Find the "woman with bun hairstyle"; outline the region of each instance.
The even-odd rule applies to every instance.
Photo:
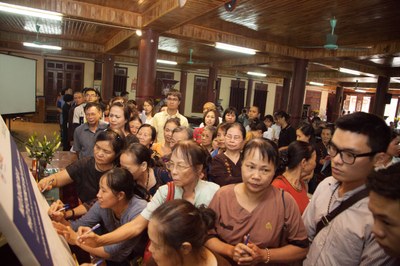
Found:
[[[120,157],[120,161],[121,167],[126,169],[130,172],[137,183],[143,187],[153,196],[161,185],[163,185],[172,180],[172,179],[169,173],[166,169],[159,167],[155,167],[155,162],[152,157],[153,151],[143,145],[139,143],[131,143],[123,150]]]
[[[309,199],[307,195],[307,188],[303,180],[312,174],[316,165],[316,152],[312,145],[303,141],[294,141],[288,146],[287,153],[281,153],[288,158],[281,158],[282,166],[284,170],[283,174],[276,177],[272,183],[273,186],[283,189],[294,197],[302,215],[309,202]]]
[[[204,205],[198,208],[183,199],[178,199],[167,202],[156,209],[153,213],[150,220],[148,228],[148,234],[151,241],[149,249],[152,253],[152,257],[158,266],[181,265],[179,266],[207,265],[226,266],[231,265],[228,261],[221,256],[211,251],[204,246],[208,230],[214,227],[215,213],[210,209],[205,208]]]

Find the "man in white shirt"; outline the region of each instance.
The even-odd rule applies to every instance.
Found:
[[[180,114],[178,110],[181,99],[181,93],[176,90],[170,90],[167,94],[167,110],[162,112],[156,113],[151,121],[151,125],[156,128],[157,134],[157,142],[164,142],[164,126],[166,121],[170,118],[174,118],[176,117],[180,119],[181,126],[189,127],[188,121],[186,117]]]
[[[328,152],[331,157],[332,175],[320,183],[303,215],[303,219],[311,242],[309,252],[303,265],[395,265],[395,261],[384,253],[383,249],[379,246],[372,231],[373,223],[372,213],[368,209],[368,194],[365,184],[368,176],[373,170],[375,165],[382,160],[390,140],[390,130],[382,119],[372,114],[358,112],[340,118],[336,123],[337,128],[328,147]],[[326,215],[335,209],[343,202],[359,192],[364,193],[363,197],[348,207],[329,222],[326,222]],[[325,221],[321,230],[317,232],[317,225],[321,220]]]

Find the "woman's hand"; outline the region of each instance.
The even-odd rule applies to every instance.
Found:
[[[72,228],[63,224],[56,222],[53,221],[53,226],[56,230],[58,234],[63,235],[67,242],[72,245],[76,245],[78,244],[77,241],[78,236],[76,232],[72,230]]]
[[[54,183],[54,180],[51,184],[50,181],[51,181],[50,177],[46,177],[42,179],[37,183],[38,188],[40,192],[50,190],[52,189],[52,183]]]
[[[249,254],[250,258],[248,257],[240,258],[238,262],[239,266],[240,265],[257,264],[265,261],[264,257],[266,250],[262,249],[261,249],[256,245],[252,243],[248,243],[248,244],[246,247],[251,251],[247,254]]]
[[[253,250],[248,246],[242,243],[238,243],[234,248],[233,250],[232,259],[238,263],[238,265],[249,265],[253,263],[253,259],[252,256]]]
[[[52,220],[59,222],[63,220],[64,219],[65,211],[66,210],[58,211],[63,208],[64,208],[64,205],[62,201],[60,200],[55,201],[57,202],[53,202],[48,211],[48,214]]]
[[[102,246],[99,244],[99,240],[100,236],[92,232],[90,227],[88,227],[80,226],[78,229],[78,242],[81,244],[83,244],[90,247],[97,247]]]

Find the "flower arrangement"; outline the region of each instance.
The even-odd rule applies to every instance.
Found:
[[[28,140],[25,145],[25,148],[28,153],[29,158],[35,158],[39,161],[40,160],[45,160],[46,163],[50,163],[54,155],[54,154],[60,146],[61,144],[61,139],[59,134],[55,132],[53,134],[53,139],[49,140],[45,134],[42,139],[40,141],[36,133],[30,136]]]

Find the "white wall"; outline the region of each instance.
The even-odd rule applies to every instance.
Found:
[[[44,96],[44,60],[55,60],[73,62],[77,62],[84,63],[84,87],[93,87],[94,73],[94,60],[83,60],[77,59],[63,58],[51,56],[39,56],[30,54],[26,54],[12,53],[13,54],[37,60],[37,67],[36,92],[37,96]]]
[[[322,87],[316,86],[306,86],[306,91],[310,90],[311,91],[319,91],[321,92],[321,96],[319,112],[319,117],[323,120],[327,119],[326,118],[326,111],[328,101],[329,91],[329,90]],[[303,103],[305,100],[306,94],[305,92]]]
[[[22,54],[14,53],[18,55],[37,60],[37,96],[44,96],[44,60],[46,59],[84,63],[84,87],[93,87],[94,71],[94,60],[84,60],[51,56],[46,56],[46,57],[28,54]],[[195,97],[193,89],[194,85],[194,75],[208,76],[208,74],[203,72],[201,73],[188,72],[184,114],[189,117],[192,116],[202,117],[202,113],[192,113],[191,110],[193,97]],[[221,104],[224,109],[229,108],[230,89],[231,81],[237,78],[234,76],[218,76],[221,80],[219,98],[223,100]],[[136,99],[136,91],[131,89],[132,80],[137,79],[137,65],[123,62],[116,62],[119,66],[128,68],[127,90],[129,93],[129,99]],[[254,83],[258,83],[262,81],[266,84],[268,84],[268,92],[266,106],[266,114],[272,114],[274,106],[276,91],[276,83],[268,83],[268,80],[258,79],[260,80],[254,80]],[[314,90],[322,92],[321,96],[320,113],[323,117],[326,113],[326,109],[329,91],[320,87],[311,86],[307,86],[305,90]],[[174,72],[174,80],[180,80],[181,76],[181,72],[175,69],[158,67],[157,70],[164,71]],[[245,98],[247,95],[248,80],[242,79],[245,83]],[[253,102],[254,94],[254,89],[251,96],[251,103]],[[178,82],[175,88],[179,90],[180,85]]]

